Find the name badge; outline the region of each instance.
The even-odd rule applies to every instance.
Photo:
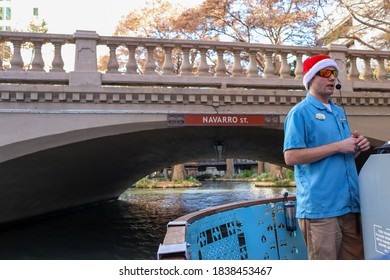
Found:
[[[316,119],[321,120],[325,120],[325,118],[326,118],[324,114],[320,113],[318,113],[315,115]]]

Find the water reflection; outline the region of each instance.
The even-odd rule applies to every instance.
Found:
[[[65,213],[25,224],[0,229],[0,259],[131,259],[135,260],[146,259],[156,259],[156,252],[164,237],[167,223],[185,214],[209,207],[229,203],[262,198],[278,197],[287,191],[293,194],[295,189],[277,188],[256,188],[253,183],[227,182],[205,182],[202,188],[180,189],[132,189],[118,200]]]

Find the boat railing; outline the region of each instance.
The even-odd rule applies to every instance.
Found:
[[[297,226],[295,231],[287,231],[283,198],[273,198],[248,201],[223,205],[204,209],[193,213],[188,214],[168,223],[167,230],[163,243],[159,247],[156,259],[217,260],[250,260],[259,259],[280,260],[307,259],[307,252],[302,234]],[[288,200],[295,200],[295,197],[289,197]]]

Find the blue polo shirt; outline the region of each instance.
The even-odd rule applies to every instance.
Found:
[[[300,164],[294,166],[294,173],[297,187],[296,189],[297,207],[296,216],[299,218],[319,218],[336,217],[351,212],[360,212],[359,199],[358,176],[353,154],[337,153],[318,161],[308,164]],[[311,148],[339,141],[350,137],[350,128],[344,111],[330,100],[331,111],[323,104],[309,93],[307,93],[306,98],[292,108],[285,119],[284,130],[285,134],[283,151],[299,148]]]

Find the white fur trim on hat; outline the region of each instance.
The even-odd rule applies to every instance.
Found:
[[[319,61],[304,75],[303,80],[303,85],[305,86],[306,90],[310,90],[308,88],[308,84],[313,78],[316,74],[317,72],[328,67],[335,67],[339,73],[340,71],[340,70],[337,64],[333,59],[329,58],[325,59],[323,59]]]

